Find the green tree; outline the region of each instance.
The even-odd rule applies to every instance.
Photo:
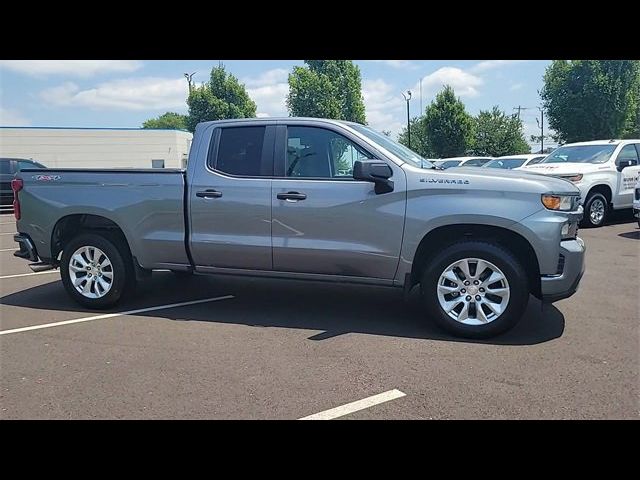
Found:
[[[142,128],[149,129],[172,129],[187,130],[187,116],[173,112],[167,112],[157,117],[147,120],[143,123]]]
[[[523,122],[514,115],[507,115],[496,106],[490,111],[481,111],[475,119],[475,124],[473,140],[473,151],[475,155],[499,156],[528,153],[532,151],[523,134]]]
[[[572,142],[584,140],[616,138],[632,132],[638,124],[638,99],[640,88],[640,60],[559,60],[554,62],[545,70],[543,90],[540,92],[550,127],[557,132],[559,139],[564,142]]]
[[[295,116],[318,117],[352,121],[365,124],[366,120],[364,103],[361,91],[361,75],[358,66],[348,60],[305,60],[306,67],[294,67],[293,71],[289,76],[289,92],[286,102],[290,115]]]
[[[432,157],[432,152],[427,135],[425,118],[424,116],[416,117],[410,120],[411,144],[409,144],[406,126],[402,129],[398,136],[398,142],[408,147],[412,150],[425,158]]]
[[[426,138],[431,151],[436,156],[442,158],[462,155],[468,151],[472,143],[474,122],[472,117],[466,112],[464,104],[455,95],[453,88],[447,85],[441,92],[437,94],[435,100],[425,109],[424,121],[426,132]]]
[[[187,127],[190,131],[194,131],[196,126],[199,122],[237,118],[248,118],[256,116],[256,104],[249,96],[245,88],[234,75],[227,73],[223,65],[211,69],[210,81],[200,86],[193,87],[187,100],[189,111],[187,119]]]

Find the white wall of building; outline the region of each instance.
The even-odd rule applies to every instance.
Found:
[[[152,160],[164,160],[164,168],[181,168],[185,166],[192,139],[192,133],[176,130],[76,128],[32,127],[0,127],[0,157],[26,158],[32,159],[52,168],[152,168]]]

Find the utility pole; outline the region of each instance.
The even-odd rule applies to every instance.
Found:
[[[536,117],[536,121],[538,125],[541,130],[540,138],[541,144],[541,148],[540,153],[543,153],[544,149],[544,112],[542,107],[538,107],[538,108],[540,112],[540,119],[539,121]]]
[[[521,110],[527,110],[531,108],[532,107],[523,107],[519,105],[518,106],[513,108],[513,110],[517,110],[517,116],[518,120],[520,120],[520,116]]]
[[[184,73],[185,78],[187,79],[189,92],[190,94],[192,90],[192,79],[196,72],[194,72],[190,74],[188,73]]]
[[[407,104],[407,132],[408,148],[411,148],[410,127],[410,108],[409,103],[412,95],[410,90],[407,90],[406,95],[403,91],[402,94]]]
[[[422,99],[422,78],[421,76],[419,84],[420,86],[420,112],[419,116],[420,116],[424,115]]]

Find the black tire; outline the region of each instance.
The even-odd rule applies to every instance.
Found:
[[[594,192],[588,194],[584,207],[584,212],[583,219],[581,223],[581,227],[595,228],[603,226],[607,220],[609,212],[609,208],[607,199],[602,193]],[[594,220],[591,215],[591,209],[596,201],[600,202],[604,207],[603,215],[600,221]]]
[[[422,274],[421,285],[422,296],[429,316],[441,327],[455,336],[478,339],[492,337],[505,332],[515,326],[521,318],[527,305],[530,291],[527,274],[518,259],[510,252],[498,245],[479,240],[477,241],[460,241],[446,248],[429,261]],[[503,272],[509,285],[509,298],[506,308],[499,317],[483,325],[470,325],[462,323],[452,318],[444,311],[439,302],[437,293],[440,277],[451,264],[465,258],[477,258],[491,262]]]
[[[62,281],[69,295],[78,303],[91,309],[104,309],[114,306],[119,302],[126,290],[135,287],[135,278],[130,257],[126,248],[116,237],[107,234],[83,233],[72,239],[64,248],[60,266]],[[76,290],[70,277],[69,268],[71,257],[82,246],[96,247],[105,253],[112,265],[113,279],[110,289],[104,296],[97,298],[88,298]]]

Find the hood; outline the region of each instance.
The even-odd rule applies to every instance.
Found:
[[[463,167],[453,167],[443,171],[439,171],[440,174],[446,174],[447,177],[453,177],[457,179],[467,180],[476,186],[482,185],[485,189],[494,189],[504,191],[514,191],[536,193],[579,193],[579,189],[570,181],[538,173],[521,170],[514,170],[474,167]],[[425,171],[429,173],[434,172],[430,170]],[[426,175],[432,177],[435,175]]]
[[[578,163],[542,163],[523,167],[519,170],[534,173],[540,173],[546,175],[568,175],[573,174],[588,173],[600,170],[606,170],[610,168],[606,164]]]

